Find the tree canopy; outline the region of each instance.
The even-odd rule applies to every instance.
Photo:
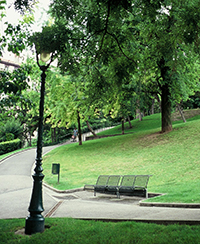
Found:
[[[71,52],[70,58],[64,55],[60,56],[59,60],[59,64],[62,70],[70,70],[76,62],[76,66],[81,64],[94,66],[98,64],[114,68],[116,78],[115,82],[126,84],[128,75],[133,74],[142,83],[144,88],[150,82],[152,86],[156,85],[155,93],[161,95],[162,119],[162,132],[169,131],[172,129],[171,116],[171,104],[173,99],[179,101],[181,97],[187,97],[197,88],[198,78],[198,71],[194,72],[194,68],[191,63],[197,64],[195,69],[199,69],[198,58],[194,52],[198,34],[197,29],[198,25],[196,17],[191,16],[183,20],[187,13],[192,9],[193,14],[197,12],[194,8],[198,1],[186,2],[181,2],[176,0],[166,1],[148,1],[144,0],[138,1],[114,1],[110,0],[106,1],[93,1],[87,0],[81,1],[63,0],[65,1],[54,0],[51,6],[51,13],[55,19],[55,23],[63,23],[66,29],[72,30],[69,40]],[[152,79],[145,80],[148,75]],[[73,56],[74,63],[71,61]],[[191,25],[192,29],[187,27]],[[112,86],[112,82],[108,84]],[[105,81],[105,78],[100,80]]]

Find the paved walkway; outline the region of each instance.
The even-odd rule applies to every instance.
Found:
[[[43,203],[45,210],[42,214],[46,217],[70,217],[84,219],[95,219],[119,221],[126,220],[135,220],[135,221],[175,223],[200,224],[200,208],[194,208],[195,205],[190,206],[191,208],[184,208],[189,206],[188,205],[177,208],[165,207],[159,207],[139,206],[140,198],[132,197],[122,197],[118,199],[114,196],[99,194],[94,198],[93,192],[87,191],[70,191],[61,193],[44,186],[43,189]],[[25,218],[29,214],[28,210],[32,189],[32,169],[35,162],[36,149],[31,149],[12,156],[0,162],[0,219],[15,218]],[[55,148],[55,146],[52,146],[43,148],[43,154]]]

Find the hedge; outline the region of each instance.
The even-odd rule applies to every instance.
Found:
[[[3,142],[0,143],[0,155],[11,152],[20,148],[21,144],[21,140],[19,139],[15,139],[15,140]]]

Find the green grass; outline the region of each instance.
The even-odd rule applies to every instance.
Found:
[[[149,244],[165,244],[174,243],[189,244],[187,243],[196,244],[200,243],[200,226],[174,225],[167,225],[169,226],[152,224],[131,222],[121,222],[117,223],[107,222],[78,220],[67,218],[46,218],[45,223],[49,228],[42,233],[35,234],[31,236],[23,235],[16,235],[14,232],[23,228],[25,220],[20,219],[0,220],[0,243],[30,243],[45,244],[64,243],[93,244],[97,243],[101,244],[108,243],[116,243]]]
[[[45,155],[43,163],[45,177],[44,181],[56,188],[62,190],[82,187],[86,184],[94,184],[99,174],[149,174],[153,175],[150,179],[148,186],[148,191],[158,193],[167,193],[164,196],[150,199],[147,201],[167,202],[200,203],[200,194],[199,190],[200,182],[200,178],[199,174],[200,170],[200,115],[187,120],[187,124],[180,121],[173,122],[173,132],[163,134],[159,133],[161,129],[160,124],[160,114],[144,117],[142,123],[137,120],[132,121],[133,128],[128,130],[128,124],[124,135],[117,136],[83,142],[82,147],[76,143],[62,146]],[[57,184],[57,176],[51,174],[52,163],[60,163],[61,167],[60,184]],[[119,134],[121,131],[121,125],[109,130],[99,134]]]

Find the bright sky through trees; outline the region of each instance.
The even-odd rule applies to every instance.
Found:
[[[35,22],[33,26],[33,30],[36,31],[40,31],[41,29],[41,27],[44,22],[44,21],[48,20],[48,16],[46,12],[50,3],[50,0],[44,0],[46,1],[40,0],[35,9],[34,18],[35,16]],[[4,17],[2,23],[6,22],[7,21],[12,24],[14,24],[18,22],[22,17],[20,17],[20,14],[14,9],[13,0],[9,0],[7,1],[6,12],[6,17]]]

